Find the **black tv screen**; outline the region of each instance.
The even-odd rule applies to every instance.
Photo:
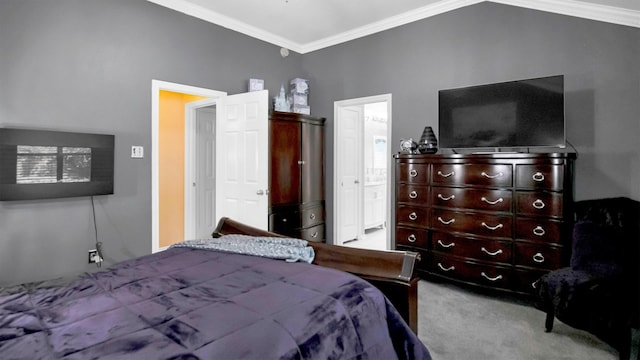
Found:
[[[114,135],[95,134],[28,129],[0,128],[0,200],[25,200],[113,194],[114,182]]]
[[[439,91],[439,148],[454,149],[497,148],[566,147],[564,108],[564,75],[545,77],[442,90]]]

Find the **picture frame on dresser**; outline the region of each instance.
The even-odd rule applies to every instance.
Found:
[[[543,274],[566,265],[570,259],[572,218],[574,153],[486,153],[482,154],[435,154],[423,155],[395,154],[396,190],[395,243],[396,249],[420,252],[423,259],[417,270],[420,276],[438,278],[479,287],[528,295],[532,290],[531,284]]]

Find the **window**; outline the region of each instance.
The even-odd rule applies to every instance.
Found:
[[[91,148],[81,147],[45,146],[17,145],[17,152],[16,177],[16,184],[29,184],[85,182],[91,181]]]

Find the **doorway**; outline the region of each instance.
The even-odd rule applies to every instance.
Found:
[[[391,138],[391,94],[339,101],[334,103],[334,142],[335,146],[334,159],[334,225],[334,244],[355,247],[383,250],[390,250],[391,244],[389,225],[391,151],[387,141]]]

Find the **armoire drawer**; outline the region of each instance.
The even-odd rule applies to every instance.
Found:
[[[465,188],[433,186],[431,194],[431,204],[434,206],[471,209],[504,212],[512,212],[512,191],[508,190],[475,189]]]
[[[508,187],[512,186],[512,180],[513,174],[512,165],[506,164],[433,164],[432,180],[433,184],[440,185],[472,185],[498,187]]]
[[[467,213],[454,211],[432,210],[431,226],[435,229],[448,232],[461,232],[493,237],[512,238],[512,216],[492,214]]]
[[[498,262],[510,265],[512,256],[512,240],[506,240],[500,241],[498,240],[478,239],[456,236],[446,233],[434,231],[431,236],[431,249],[438,252],[468,258],[489,262]]]
[[[426,249],[428,248],[428,242],[427,231],[423,229],[396,226],[395,240],[396,244],[421,248]]]
[[[515,261],[517,265],[550,270],[557,269],[563,266],[562,261],[562,247],[545,245],[530,243],[516,242],[515,247]]]
[[[324,234],[325,224],[320,224],[313,227],[302,229],[299,230],[299,238],[304,240],[318,242],[323,242],[325,239],[325,232]]]
[[[428,164],[399,163],[398,174],[398,182],[417,184],[428,184]]]
[[[420,205],[424,206],[427,205],[428,199],[428,187],[419,185],[409,184],[399,184],[397,187],[397,201],[401,203],[408,203]]]
[[[471,262],[456,258],[444,256],[440,256],[433,254],[430,270],[434,273],[461,280],[498,288],[510,289],[513,273],[511,269],[507,267],[489,265]]]
[[[325,222],[324,207],[325,206],[320,205],[311,207],[302,209],[300,213],[301,217],[300,222],[301,220],[301,227],[305,228],[317,225]]]

